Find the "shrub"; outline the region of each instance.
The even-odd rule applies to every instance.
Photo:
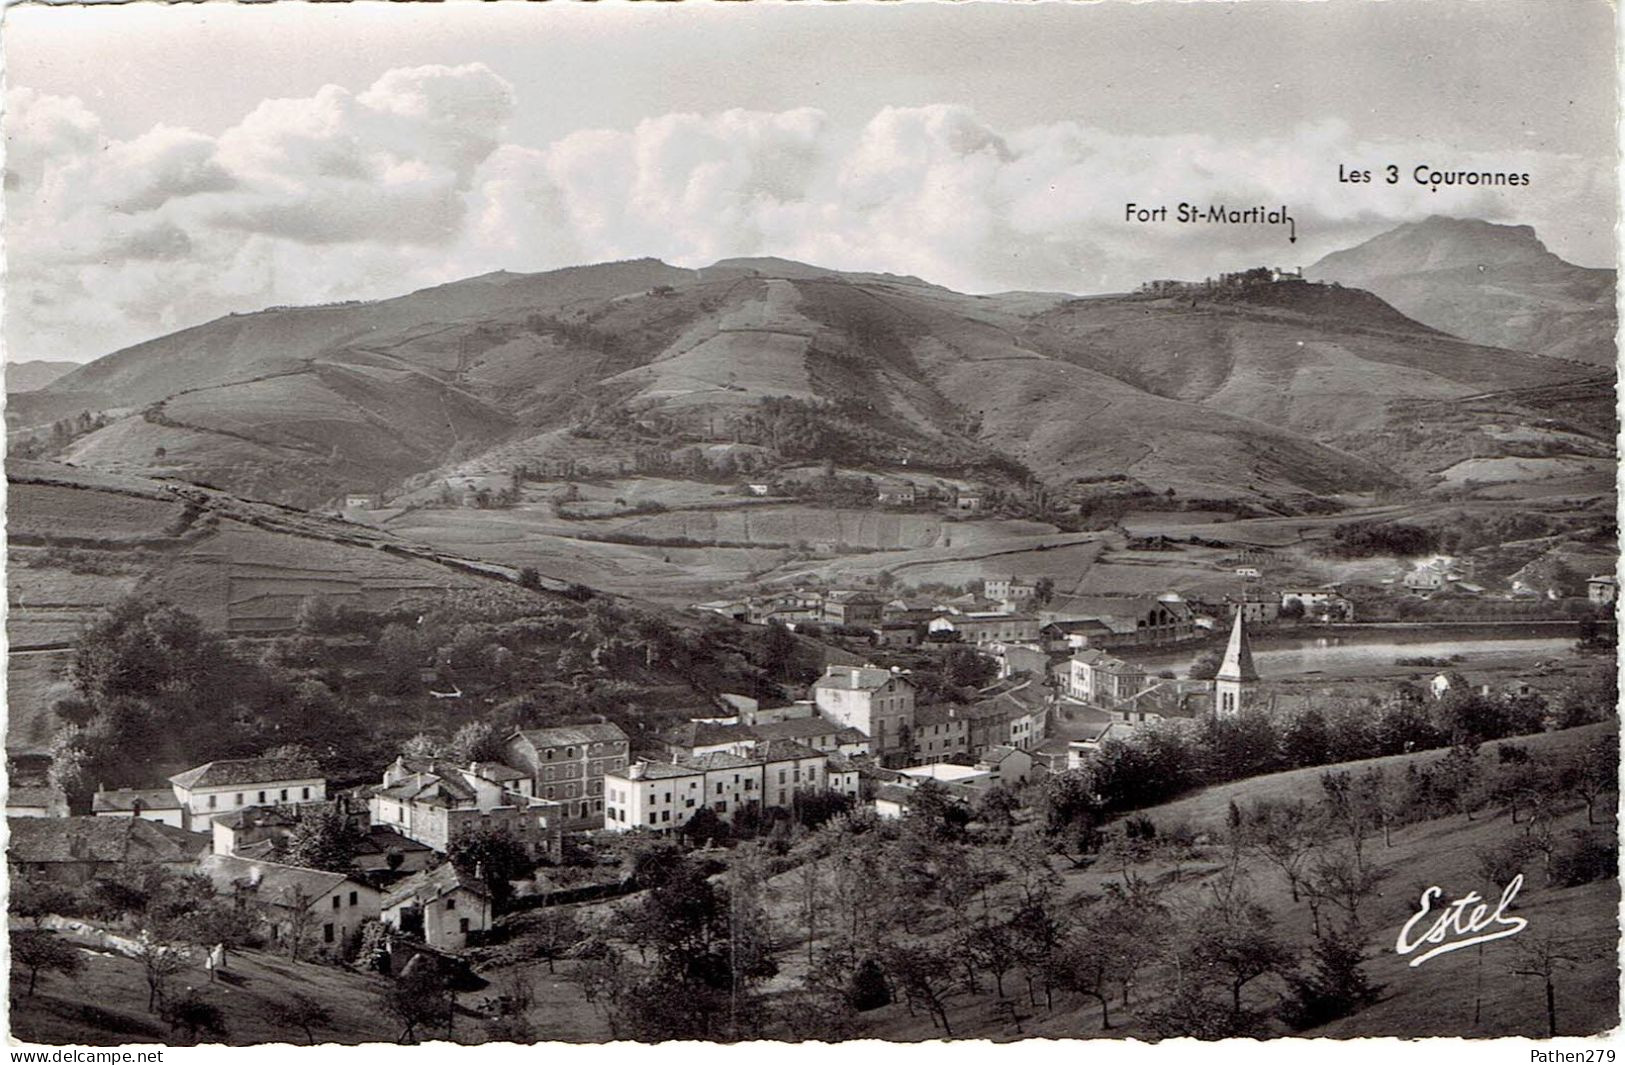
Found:
[[[1527,837],[1520,836],[1480,850],[1478,857],[1479,869],[1485,880],[1496,885],[1505,885],[1524,870],[1534,859],[1538,851],[1535,841]]]
[[[1599,834],[1578,830],[1573,833],[1572,843],[1552,856],[1550,882],[1556,886],[1571,887],[1613,877],[1618,867],[1618,843]]]

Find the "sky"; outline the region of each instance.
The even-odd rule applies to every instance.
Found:
[[[87,359],[224,314],[272,306],[382,297],[497,269],[528,271],[648,255],[690,267],[737,255],[778,255],[835,268],[911,274],[961,290],[1120,291],[1151,277],[1195,277],[1259,264],[1300,266],[1401,223],[1438,213],[1533,225],[1551,250],[1580,265],[1613,266],[1615,201],[1614,10],[1598,0],[1327,0],[1320,2],[1029,4],[621,4],[296,4],[10,8],[5,23],[6,357]],[[1125,203],[1287,206],[1301,239],[1291,246],[1281,228],[1128,223]],[[1414,167],[1529,172],[1528,188],[1430,190],[1410,179]],[[1374,170],[1373,184],[1339,182],[1339,168]],[[1401,168],[1397,186],[1379,180],[1387,163]]]

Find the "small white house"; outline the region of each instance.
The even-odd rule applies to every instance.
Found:
[[[494,920],[490,891],[484,882],[461,872],[450,862],[444,862],[435,868],[409,876],[390,889],[381,900],[381,921],[404,932],[421,934],[430,947],[445,950],[460,950],[469,945],[470,936],[488,930]]]
[[[185,829],[185,809],[172,788],[148,789],[121,789],[98,791],[92,798],[92,813],[98,817],[134,817]]]

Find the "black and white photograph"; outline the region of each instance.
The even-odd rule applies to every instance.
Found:
[[[1604,0],[1121,2],[18,3],[2,11],[4,164],[6,1027],[11,1047],[66,1052],[286,1044],[291,1055],[433,1044],[460,1058],[630,1044],[872,1043],[864,1053],[1204,1054],[1242,1038],[1250,1056],[1310,1050],[1301,1040],[1483,1039],[1493,1061],[1611,1061],[1620,1014],[1617,410],[1618,10]]]

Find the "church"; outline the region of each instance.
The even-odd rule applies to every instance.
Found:
[[[1214,680],[1214,712],[1217,717],[1233,717],[1253,704],[1259,679],[1253,660],[1243,612],[1237,609],[1224,658]]]

